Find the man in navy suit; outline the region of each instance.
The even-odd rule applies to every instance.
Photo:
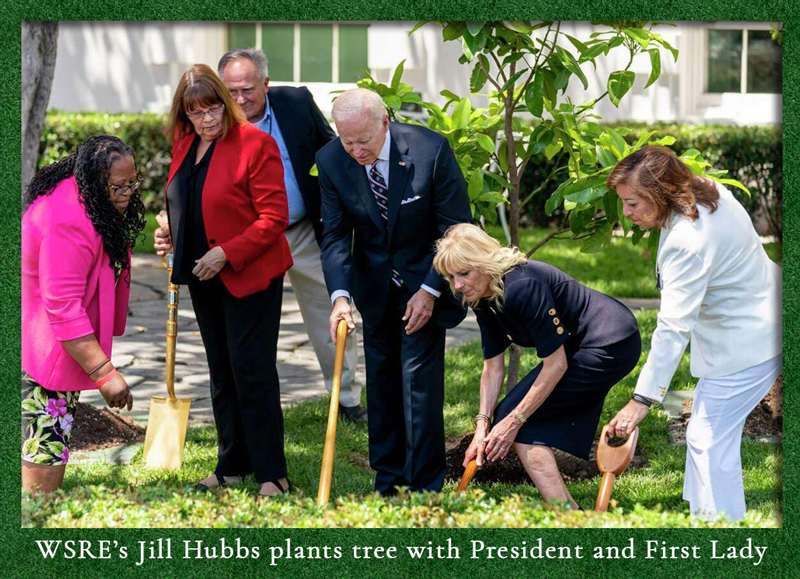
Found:
[[[323,226],[322,263],[333,306],[330,316],[330,331],[333,341],[339,320],[345,320],[351,332],[355,327],[351,313],[351,295],[362,315],[366,364],[371,468],[377,471],[375,489],[384,494],[393,494],[396,486],[407,486],[414,490],[441,490],[446,469],[443,420],[445,328],[455,327],[467,312],[450,293],[446,282],[432,267],[435,243],[452,224],[471,221],[471,213],[463,176],[447,140],[424,127],[390,123],[380,96],[364,88],[342,92],[331,110],[340,137],[322,148],[316,156],[321,188]]]
[[[309,173],[318,150],[335,138],[335,134],[306,87],[270,87],[266,55],[258,48],[232,49],[219,60],[218,73],[235,100],[242,108],[251,123],[274,138],[279,147],[284,167],[284,177],[289,207],[289,224],[286,234],[294,264],[288,273],[307,333],[312,343],[323,373],[327,390],[331,391],[335,349],[328,332],[327,294],[321,266],[319,245],[322,239],[322,225],[320,215],[320,193],[318,179]],[[340,412],[345,418],[358,423],[367,422],[366,412],[360,404],[361,387],[355,380],[357,360],[357,340],[348,340],[340,396]]]

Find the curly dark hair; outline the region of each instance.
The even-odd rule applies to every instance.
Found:
[[[23,200],[23,213],[39,197],[51,194],[59,182],[75,175],[77,183],[79,200],[96,230],[102,239],[105,251],[109,255],[112,268],[126,270],[130,265],[129,251],[146,224],[145,209],[138,190],[132,194],[125,212],[121,215],[110,200],[107,187],[111,166],[119,159],[126,156],[134,157],[134,150],[117,137],[106,135],[90,137],[68,156],[41,169],[27,186]]]

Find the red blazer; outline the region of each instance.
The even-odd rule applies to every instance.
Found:
[[[209,249],[220,245],[227,256],[227,263],[218,275],[229,292],[236,297],[244,297],[267,288],[273,279],[282,276],[293,264],[289,247],[284,234],[288,224],[288,204],[285,190],[283,168],[279,150],[273,138],[250,124],[233,126],[225,138],[217,141],[203,188],[202,209],[204,223]],[[174,140],[167,190],[191,147],[195,133]]]

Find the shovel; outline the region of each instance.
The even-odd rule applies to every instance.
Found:
[[[597,451],[597,466],[603,476],[597,499],[595,510],[599,512],[607,511],[615,479],[625,470],[633,458],[639,433],[638,427],[632,432],[624,444],[618,447],[613,447],[608,444],[608,424],[602,429]]]
[[[152,469],[160,468],[173,469],[181,469],[191,400],[186,398],[177,399],[174,391],[175,369],[175,355],[177,331],[177,316],[179,296],[179,286],[172,283],[173,254],[165,256],[164,264],[168,273],[168,310],[166,340],[166,384],[168,397],[151,396],[151,403],[144,447],[144,459],[146,467]]]
[[[333,376],[327,426],[319,485],[317,504],[321,506],[328,502],[330,495],[335,448],[340,392],[343,369],[345,348],[347,336],[347,323],[343,320],[338,322]]]
[[[476,460],[473,460],[468,463],[461,480],[455,492],[460,493],[466,491],[466,490],[472,479],[477,469],[477,464]]]

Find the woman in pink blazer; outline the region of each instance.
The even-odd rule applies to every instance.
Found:
[[[25,492],[56,490],[61,486],[69,454],[69,443],[79,391],[98,388],[110,407],[131,409],[132,396],[124,379],[110,362],[112,337],[124,333],[130,285],[130,250],[146,222],[139,191],[142,179],[137,173],[132,149],[115,136],[97,136],[89,139],[67,157],[42,169],[27,187],[23,202],[21,279],[22,288],[22,485]]]

